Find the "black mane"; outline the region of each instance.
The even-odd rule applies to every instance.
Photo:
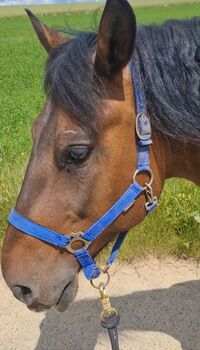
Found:
[[[154,125],[160,132],[183,141],[190,141],[195,142],[200,140],[200,18],[195,18],[191,20],[171,20],[160,26],[153,25],[140,27],[138,32],[137,45],[135,53],[135,62],[138,73],[141,77],[141,82],[146,98],[151,118]]]
[[[154,127],[164,134],[182,141],[196,142],[200,140],[200,18],[195,18],[191,20],[171,20],[162,25],[150,25],[138,27],[137,44],[132,58],[139,79],[145,94],[148,108]],[[96,33],[87,33],[80,34],[74,39],[56,49],[47,62],[47,67],[45,81],[45,88],[55,99],[59,99],[77,121],[86,126],[93,129],[97,124],[105,96],[99,80],[94,71],[92,59],[92,55],[95,51],[96,43]]]

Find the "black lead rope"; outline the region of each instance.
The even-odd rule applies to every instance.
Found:
[[[109,314],[105,314],[102,319],[101,322],[102,327],[107,329],[108,331],[109,337],[111,344],[112,350],[120,350],[119,346],[118,335],[118,331],[117,327],[119,323],[120,318],[119,314],[114,311],[115,312],[113,312]]]

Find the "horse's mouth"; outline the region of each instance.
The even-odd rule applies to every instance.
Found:
[[[75,298],[77,293],[78,287],[78,278],[76,277],[65,286],[59,299],[55,306],[55,307],[59,312],[63,312],[67,309],[69,305]]]
[[[78,287],[78,277],[75,277],[75,278],[66,284],[61,293],[55,304],[46,304],[40,303],[37,301],[36,301],[32,304],[28,306],[28,308],[30,311],[41,312],[46,311],[54,307],[57,311],[62,312],[63,312],[67,309],[69,305],[75,298],[77,293]]]

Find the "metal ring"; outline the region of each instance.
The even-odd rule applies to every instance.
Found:
[[[153,182],[153,173],[151,169],[144,169],[146,170],[141,169],[137,169],[133,176],[133,182],[138,183],[136,180],[137,176],[143,173],[147,173],[148,174],[150,178],[149,183],[145,183],[145,186],[143,186],[144,190],[147,186],[151,186]]]
[[[82,237],[83,232],[82,234],[82,232],[78,232],[76,233],[71,233],[69,237],[71,239],[69,243],[66,245],[65,249],[69,252],[73,254],[74,254],[76,250],[80,249],[81,248],[73,249],[72,247],[73,243],[77,242],[81,242],[82,246],[84,247],[81,247],[87,249],[90,243],[90,242],[83,238]]]
[[[98,267],[98,268],[100,271],[100,275],[106,275],[107,279],[105,283],[104,282],[100,282],[98,285],[94,283],[94,280],[96,279],[91,279],[90,282],[93,288],[98,289],[99,289],[101,284],[103,284],[104,288],[109,284],[110,280],[110,275],[108,271],[103,270],[103,269]]]

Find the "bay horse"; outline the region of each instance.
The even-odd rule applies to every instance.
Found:
[[[158,198],[162,191],[165,179],[172,177],[182,177],[200,185],[200,97],[200,18],[180,21],[172,20],[162,25],[152,25],[137,27],[134,12],[126,0],[107,0],[102,16],[98,32],[80,32],[73,38],[68,38],[65,32],[54,31],[39,21],[37,17],[27,10],[30,19],[41,43],[49,55],[46,66],[45,79],[46,101],[32,128],[33,142],[32,151],[21,190],[15,208],[24,217],[65,237],[71,232],[84,232],[111,207],[131,184],[137,161],[137,136],[135,131],[136,113],[135,87],[132,82],[130,63],[133,65],[145,99],[152,126],[152,135],[153,145],[150,145],[150,159],[154,178],[152,189]],[[64,311],[75,297],[78,286],[78,274],[80,266],[76,258],[66,250],[25,234],[19,229],[10,224],[5,235],[2,254],[2,271],[4,278],[14,295],[32,310],[41,311],[56,306],[58,310]],[[145,206],[146,200],[143,193],[132,206],[103,231],[89,246],[88,251],[93,258],[120,232],[126,231],[143,220],[146,215]],[[141,184],[148,182],[149,174],[142,172],[137,176],[137,182]],[[73,249],[80,249],[79,245]]]

